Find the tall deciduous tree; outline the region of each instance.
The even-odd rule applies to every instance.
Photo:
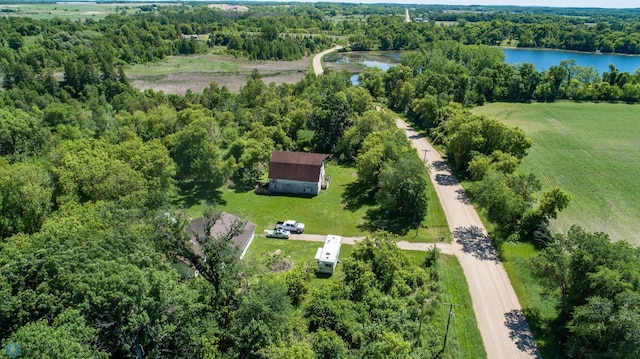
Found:
[[[137,207],[144,203],[148,194],[147,184],[141,173],[135,170],[125,162],[111,157],[108,149],[108,145],[100,141],[84,139],[86,140],[67,141],[60,145],[51,156],[51,169],[57,189],[56,200],[58,204],[73,201],[82,203],[88,201],[116,201],[127,207]]]
[[[427,183],[428,179],[424,163],[415,155],[411,156],[410,155],[400,158],[396,161],[386,163],[380,172],[379,179],[379,189],[376,195],[376,200],[381,209],[393,216],[401,216],[411,220],[415,223],[420,223],[426,214],[428,201],[427,194]]]
[[[568,354],[574,357],[595,358],[599,357],[614,358],[625,358],[634,357],[640,354],[637,332],[640,324],[640,251],[623,241],[613,243],[605,233],[589,233],[574,225],[567,233],[554,236],[540,254],[532,259],[535,272],[552,293],[559,296],[560,324],[566,328]]]
[[[20,232],[30,234],[39,230],[41,225],[50,212],[52,205],[53,183],[49,173],[42,165],[35,163],[18,163],[10,165],[0,163],[0,239]]]
[[[177,175],[180,180],[193,180],[198,184],[213,189],[220,187],[227,175],[227,169],[221,158],[221,152],[216,142],[219,138],[220,133],[217,125],[212,118],[200,118],[196,119],[189,119],[190,122],[180,131],[166,138],[166,143],[171,155],[177,166]]]
[[[352,122],[352,109],[348,102],[344,93],[329,93],[314,111],[311,116],[309,123],[309,127],[315,132],[314,139],[317,151],[333,151],[336,147],[345,130],[351,126]]]
[[[5,156],[11,160],[19,160],[34,156],[39,155],[51,136],[49,132],[42,124],[41,116],[36,113],[29,114],[20,109],[0,108],[0,144],[0,155]]]

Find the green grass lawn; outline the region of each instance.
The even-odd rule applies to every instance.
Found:
[[[239,191],[229,188],[224,188],[220,194],[218,201],[221,209],[230,213],[244,216],[258,225],[256,236],[263,236],[263,231],[274,227],[277,221],[292,219],[305,223],[306,228],[305,233],[314,234],[332,234],[344,236],[363,236],[368,235],[366,213],[370,206],[364,205],[356,209],[348,209],[342,204],[346,201],[343,196],[348,186],[357,180],[356,168],[344,167],[329,163],[327,167],[327,173],[331,178],[331,183],[328,189],[321,191],[319,196],[308,198],[300,197],[259,195],[251,191]],[[430,192],[429,212],[417,231],[413,227],[400,236],[400,239],[415,242],[438,242],[441,235],[450,241],[447,223],[435,192],[431,185]],[[186,214],[194,219],[202,214],[202,206],[194,203],[195,199],[183,198],[183,204],[187,207]]]
[[[640,222],[640,192],[637,188],[637,178],[640,173],[640,107],[624,104],[557,102],[524,104],[495,103],[475,108],[472,112],[501,120],[508,125],[521,127],[532,140],[533,144],[521,166],[522,171],[535,173],[541,177],[544,188],[559,186],[572,194],[571,203],[552,224],[555,231],[565,231],[574,223],[592,232],[601,231],[609,234],[613,240],[625,239],[636,245],[640,245],[640,233],[636,230]]]
[[[461,305],[453,308],[454,314],[451,320],[446,348],[441,358],[487,358],[480,333],[478,329],[470,295],[464,274],[456,257],[449,255],[440,255],[440,277],[441,299],[443,303],[453,303]],[[449,314],[450,305],[442,304],[435,313],[433,324],[444,332]]]

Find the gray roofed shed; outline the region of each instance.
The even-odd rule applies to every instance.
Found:
[[[247,221],[242,232],[232,239],[233,244],[237,246],[241,251],[240,259],[244,256],[254,237],[257,226],[254,222]],[[195,236],[192,241],[194,252],[199,255],[203,255],[197,239],[205,236],[205,229],[204,218],[201,217],[194,220],[188,225],[187,229],[189,233]],[[210,235],[214,237],[219,236],[227,232],[230,228],[233,222],[239,218],[226,212],[222,212],[220,218],[211,229]]]

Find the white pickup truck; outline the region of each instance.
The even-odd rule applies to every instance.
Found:
[[[282,229],[287,230],[291,232],[300,233],[304,232],[305,227],[304,223],[300,223],[294,220],[287,220],[285,221],[277,222],[275,228],[278,229]]]
[[[289,239],[290,235],[290,231],[281,229],[277,229],[273,230],[270,230],[266,231],[266,237],[268,238],[272,238]]]

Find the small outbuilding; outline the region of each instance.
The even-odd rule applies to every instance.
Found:
[[[255,230],[257,226],[255,223],[247,221],[239,234],[232,238],[232,243],[241,250],[240,258],[243,258],[247,251],[255,235]],[[219,236],[229,232],[235,222],[241,220],[241,219],[231,214],[224,212],[222,212],[220,217],[211,228],[210,235],[213,237]],[[197,241],[197,238],[205,237],[205,227],[204,218],[201,217],[194,220],[189,224],[187,229],[193,236],[191,242],[196,254],[202,255],[200,245]]]
[[[269,191],[276,193],[289,193],[293,194],[314,196],[319,194],[321,189],[326,189],[327,185],[327,179],[325,175],[325,163],[326,159],[329,155],[326,154],[282,151],[274,151],[270,160],[269,173]]]
[[[333,235],[327,235],[325,242],[323,247],[318,248],[316,253],[315,258],[318,262],[319,267],[318,271],[322,273],[327,273],[332,274],[336,266],[339,261],[339,257],[341,245],[341,236]]]

